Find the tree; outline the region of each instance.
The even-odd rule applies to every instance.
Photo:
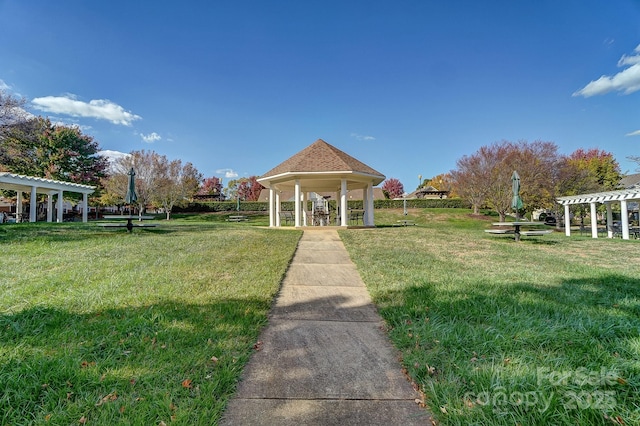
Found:
[[[166,156],[150,151],[132,151],[128,156],[120,158],[113,163],[113,172],[105,184],[109,194],[105,199],[119,205],[123,205],[127,189],[128,173],[132,167],[135,172],[135,184],[138,197],[136,204],[141,215],[148,206],[161,207],[166,211],[169,220],[171,211],[174,206],[188,201],[197,192],[202,176],[191,163],[187,163],[183,166],[180,160],[169,161]]]
[[[15,173],[83,184],[95,185],[99,186],[101,180],[106,174],[108,162],[105,157],[98,155],[100,148],[98,143],[90,136],[83,134],[79,128],[52,124],[50,120],[40,117],[34,118],[5,126],[3,135],[0,139],[0,160],[4,169]]]
[[[218,177],[205,178],[197,193],[197,195],[205,197],[208,196],[212,198],[216,198],[221,199],[223,192],[223,186],[221,181]]]
[[[587,173],[586,180],[582,186],[591,186],[590,190],[597,191],[603,191],[616,189],[619,185],[621,177],[620,167],[612,153],[597,149],[590,149],[588,150],[578,149],[569,156],[569,161],[577,166],[578,170],[585,170]]]
[[[618,188],[621,177],[620,168],[612,153],[596,149],[578,149],[564,159],[566,168],[573,173],[567,179],[563,180],[559,192],[560,195],[573,195],[611,190]],[[573,207],[574,213],[584,221],[585,216],[591,213],[587,205],[580,204]]]
[[[404,193],[404,188],[402,184],[398,179],[394,178],[390,178],[385,180],[381,188],[382,188],[384,194],[387,199],[393,199],[402,197]]]
[[[25,98],[19,98],[12,95],[3,89],[0,89],[0,138],[2,129],[6,127],[26,120],[27,114],[23,108],[26,102]]]
[[[511,177],[514,170],[519,173],[521,182],[521,195],[525,202],[525,208],[530,211],[552,201],[551,192],[547,189],[552,185],[551,177],[558,160],[557,147],[553,142],[536,141],[532,143],[524,141],[515,142],[503,141],[489,146],[484,146],[471,156],[466,156],[457,162],[458,168],[452,174],[457,190],[460,196],[470,201],[474,209],[474,213],[478,213],[480,206],[484,204],[494,209],[500,215],[500,220],[504,221],[507,213],[511,211],[512,186]]]
[[[197,191],[201,180],[202,176],[191,163],[187,163],[183,166],[180,160],[169,161],[166,156],[157,156],[155,159],[157,168],[156,172],[155,187],[152,192],[152,199],[165,210],[167,220],[170,220],[170,215],[172,210],[175,205],[185,205]]]
[[[261,192],[264,187],[257,180],[257,176],[250,176],[249,178],[245,178],[241,179],[238,185],[237,190],[237,194],[242,200],[249,201],[257,201]]]
[[[469,201],[472,206],[474,214],[479,214],[479,210],[485,203],[488,191],[488,187],[487,182],[489,181],[492,164],[487,163],[488,159],[483,156],[482,152],[485,146],[476,153],[470,156],[464,156],[456,162],[457,168],[451,172],[452,179],[460,197]]]
[[[449,191],[449,197],[454,197],[458,194],[455,191],[455,187],[453,177],[451,173],[443,173],[433,177],[429,179],[424,179],[421,184],[417,189],[425,188],[431,186],[435,188],[440,191]]]

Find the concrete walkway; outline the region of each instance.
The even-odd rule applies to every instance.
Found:
[[[382,324],[362,280],[335,230],[305,230],[285,278],[279,295],[271,312],[269,323],[260,336],[260,349],[253,354],[245,369],[236,394],[229,404],[221,422],[222,425],[431,425],[430,415],[415,402],[419,396],[402,372],[397,353],[380,328]]]

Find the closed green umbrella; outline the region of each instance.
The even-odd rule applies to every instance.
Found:
[[[523,208],[523,202],[520,196],[520,179],[518,174],[515,170],[512,175],[512,190],[513,194],[511,206],[516,212],[516,219],[518,219],[518,211]]]
[[[131,204],[135,203],[137,200],[137,195],[135,191],[135,172],[133,168],[131,168],[128,174],[129,178],[128,179],[128,183],[127,192],[125,198],[125,203],[130,205]]]

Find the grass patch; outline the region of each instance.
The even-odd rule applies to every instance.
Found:
[[[103,230],[92,224],[19,224],[0,227],[0,247],[2,251],[2,276],[0,280],[0,378],[3,390],[0,394],[0,424],[76,424],[85,420],[88,424],[215,424],[235,387],[241,371],[249,356],[301,234],[232,224],[202,216],[173,220],[153,229]]]
[[[536,424],[572,425],[581,424],[640,424],[640,278],[637,273],[640,256],[640,242],[572,236],[556,233],[542,237],[524,237],[518,244],[510,237],[489,235],[483,232],[492,218],[471,217],[468,211],[427,209],[410,211],[407,218],[416,222],[416,227],[383,227],[365,231],[341,230],[340,235],[366,284],[385,321],[392,341],[401,350],[404,367],[425,394],[425,402],[442,425],[489,424],[493,425]],[[391,224],[403,217],[402,211],[376,211],[376,222]]]

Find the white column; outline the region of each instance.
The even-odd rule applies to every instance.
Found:
[[[36,187],[32,185],[31,189],[30,198],[30,207],[29,222],[36,222],[37,202],[37,198]]]
[[[280,194],[278,190],[274,190],[275,204],[275,213],[276,215],[275,220],[275,224],[276,228],[281,226],[281,222],[280,217],[281,207]]]
[[[88,195],[87,193],[83,193],[83,204],[82,221],[86,223],[88,220]]]
[[[611,202],[607,202],[605,203],[606,209],[606,217],[607,237],[609,238],[613,238],[613,216]]]
[[[309,226],[307,222],[307,205],[308,193],[306,197],[305,198],[305,193],[301,192],[302,213],[302,220],[303,226]]]
[[[22,220],[23,197],[23,193],[19,190],[17,191],[16,200],[16,223],[19,219]]]
[[[57,220],[55,220],[59,223],[63,223],[63,191],[58,191],[57,208]]]
[[[368,226],[375,226],[374,219],[374,203],[373,188],[373,184],[371,183],[370,182],[367,188],[368,195],[367,200],[368,198],[368,206],[366,207],[367,223]]]
[[[629,219],[627,201],[625,200],[621,200],[621,214],[622,234],[622,238],[628,240],[629,238]]]
[[[369,210],[368,206],[369,194],[368,188],[369,190],[369,185],[368,185],[362,190],[363,196],[363,212],[364,210],[363,219],[363,226],[367,226],[369,225],[368,220],[368,216]]]
[[[591,201],[590,206],[591,228],[592,238],[596,238],[598,237],[597,228],[597,220],[596,203]]]
[[[269,214],[269,227],[274,227],[275,225],[275,217],[277,216],[275,213],[275,207],[274,192],[273,188],[269,187],[269,198],[268,202]]]
[[[565,234],[566,236],[570,236],[570,212],[569,205],[565,203],[564,208],[564,214],[565,230]]]
[[[343,178],[341,181],[340,204],[341,226],[348,226],[347,215],[347,181]]]
[[[294,223],[295,227],[300,227],[301,225],[300,214],[301,216],[300,207],[300,198],[301,194],[300,187],[300,182],[297,178],[295,181],[294,198],[294,210],[295,208],[294,217]]]
[[[48,193],[47,196],[47,219],[46,217],[47,222],[52,222],[53,203],[52,198],[52,193]]]

